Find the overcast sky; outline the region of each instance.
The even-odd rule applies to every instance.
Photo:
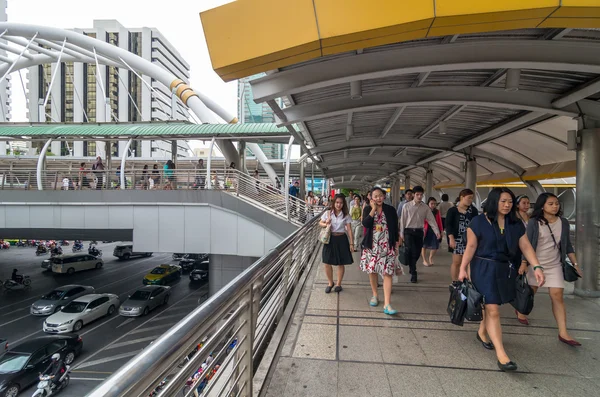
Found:
[[[236,82],[224,83],[212,69],[210,60],[199,16],[200,12],[232,1],[230,0],[103,0],[99,1],[81,0],[8,0],[8,21],[13,22],[44,25],[61,28],[92,28],[94,19],[115,19],[128,28],[149,27],[157,28],[172,43],[191,66],[191,86],[212,98],[232,113],[237,115],[236,98]],[[13,74],[13,121],[26,121],[25,99],[18,75]]]

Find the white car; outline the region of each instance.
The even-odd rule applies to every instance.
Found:
[[[77,298],[67,305],[62,308],[59,312],[52,315],[45,320],[43,324],[43,331],[52,334],[58,334],[72,332],[78,332],[84,325],[93,321],[106,315],[112,315],[116,311],[120,304],[118,296],[114,294],[103,293],[105,294],[90,294]]]

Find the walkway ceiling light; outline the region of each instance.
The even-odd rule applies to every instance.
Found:
[[[447,122],[445,121],[441,121],[439,124],[438,129],[439,127],[439,133],[440,135],[444,135],[447,134]]]
[[[362,98],[362,85],[361,81],[352,81],[351,84],[351,99],[354,100],[358,100]]]
[[[505,91],[510,92],[515,92],[519,90],[520,76],[521,70],[519,69],[508,69],[506,75],[505,87]]]

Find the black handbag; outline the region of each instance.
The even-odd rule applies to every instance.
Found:
[[[465,285],[461,283],[459,284],[453,285],[450,293],[450,297],[447,309],[448,315],[449,313],[451,323],[459,326],[463,326],[466,313],[467,309],[467,291]]]
[[[511,301],[511,305],[520,313],[524,315],[530,314],[533,308],[534,304],[534,294],[533,290],[528,283],[527,278],[525,274],[521,275],[518,275],[516,279],[516,290],[515,299]]]
[[[405,248],[404,246],[400,246],[398,249],[398,257],[400,264],[405,265]]]
[[[483,314],[484,296],[480,293],[477,290],[471,282],[467,280],[463,282],[467,291],[467,308],[465,317],[468,321],[477,322],[483,320]]]
[[[573,282],[577,280],[577,279],[581,277],[577,272],[574,267],[570,262],[564,261],[562,263],[563,276],[565,281],[569,282]],[[555,246],[561,254],[562,259],[561,246],[557,242],[551,228],[549,224],[546,224],[548,228],[552,238]]]

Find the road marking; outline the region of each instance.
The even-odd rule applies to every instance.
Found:
[[[164,328],[171,327],[171,324],[161,324],[163,325],[154,326],[140,329],[136,329],[129,332],[130,335],[141,333]]]
[[[107,378],[93,378],[75,377],[71,377],[68,379],[72,380],[76,380],[93,381],[103,381]]]
[[[8,322],[1,324],[0,323],[0,327],[2,327],[10,324],[22,319],[30,316],[30,314],[27,314],[27,315],[19,317]]]
[[[71,371],[71,373],[83,373],[100,374],[105,374],[109,375],[113,373],[111,372],[102,371],[84,370],[73,370],[75,371]]]
[[[106,324],[116,319],[121,318],[118,316],[113,314],[113,317],[108,319],[108,320],[103,322],[88,330],[78,335],[83,336]]]
[[[111,349],[128,346],[129,345],[135,344],[148,341],[152,341],[159,337],[162,334],[157,334],[159,335],[154,335],[149,337],[145,337],[131,340],[129,341],[117,343],[112,345],[106,348],[108,349],[105,350]]]
[[[139,329],[151,321],[155,318],[159,316],[165,312],[160,312],[162,313],[158,313],[138,326],[133,330],[126,333],[109,344],[103,348],[100,349],[93,353],[72,369],[80,368],[83,365],[88,362],[88,360],[96,356],[112,345],[120,341],[130,334]],[[178,305],[176,304],[185,300],[189,297],[200,291],[196,290],[186,295],[179,300],[172,304],[171,307]]]
[[[159,321],[171,318],[177,317],[181,317],[185,316],[185,315],[181,313],[179,314],[174,314],[163,316],[159,318],[154,318],[149,321]]]
[[[77,366],[78,370],[80,368],[85,368],[117,360],[137,355],[138,353],[142,351],[142,349],[141,349],[130,352],[124,353],[117,355],[100,359],[84,362],[86,363],[81,363]]]
[[[16,340],[11,340],[9,341],[10,345],[17,344],[17,343],[22,341],[34,335],[41,333],[43,334],[43,331],[41,330],[32,333],[26,336]]]
[[[132,318],[128,318],[128,319],[123,322],[123,323],[116,327],[117,329],[121,327],[134,321],[134,319]]]
[[[2,316],[4,316],[20,311],[27,309],[31,308],[29,307],[31,306],[25,306],[25,307],[11,311],[11,312],[4,313]]]

